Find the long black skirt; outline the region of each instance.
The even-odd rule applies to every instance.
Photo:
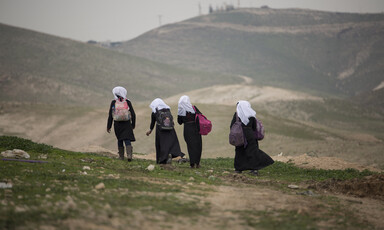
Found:
[[[258,141],[255,139],[254,134],[251,128],[244,128],[244,133],[247,141],[247,145],[244,149],[244,146],[236,147],[235,154],[234,166],[236,171],[253,170],[259,170],[270,165],[274,163],[273,159],[263,151],[259,148]]]
[[[174,129],[172,130],[165,130],[167,131],[161,130],[157,125],[156,127],[156,136],[155,140],[156,154],[156,161],[158,164],[162,164],[166,163],[169,154],[171,154],[173,159],[174,158],[179,156],[182,157],[186,154],[181,152],[181,150],[177,135]]]
[[[188,123],[184,123],[184,139],[186,142],[191,165],[195,164],[199,165],[200,163],[202,152],[202,138],[199,132],[195,122],[192,122]]]
[[[132,124],[131,126],[131,121],[114,121],[114,129],[116,137],[119,140],[125,140],[127,139],[131,141],[131,142],[135,141],[135,137],[133,131]]]

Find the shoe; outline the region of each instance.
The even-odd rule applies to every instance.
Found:
[[[124,147],[118,147],[118,151],[119,157],[120,160],[124,160]]]
[[[197,163],[195,167],[197,168],[200,168],[200,165],[198,164]]]
[[[256,170],[251,170],[249,173],[254,176],[258,176],[258,171]]]
[[[126,150],[128,162],[131,162],[132,160],[133,147],[130,145],[128,146],[126,146]]]
[[[234,172],[238,174],[241,174],[242,172],[243,171],[239,171],[235,170]]]
[[[191,164],[190,166],[191,168],[195,168],[195,164]]]
[[[168,158],[166,164],[172,164],[172,155],[170,154],[169,153]]]
[[[184,163],[186,163],[190,161],[188,159],[183,157],[184,158],[180,158],[178,161],[179,164]]]

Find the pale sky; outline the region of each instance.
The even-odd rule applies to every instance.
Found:
[[[225,4],[232,4],[236,7],[258,7],[266,5],[272,8],[301,8],[337,12],[380,13],[384,13],[384,0],[0,0],[0,23],[29,29],[61,37],[82,41],[94,40],[99,41],[124,41],[129,40],[161,25],[182,21],[199,15],[199,12],[207,15],[209,5],[215,7]]]

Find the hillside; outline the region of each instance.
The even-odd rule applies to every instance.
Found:
[[[87,44],[27,30],[0,24],[0,101],[60,104],[72,104],[102,105],[107,106],[112,96],[111,91],[114,86],[121,85],[127,88],[130,100],[148,100],[158,97],[164,97],[185,91],[215,84],[217,81],[234,82],[236,78],[204,73],[200,71],[188,70],[159,63]]]
[[[362,94],[370,94],[369,99],[363,103],[376,105],[382,98],[380,93],[369,93],[384,82],[384,14],[333,13],[298,9],[266,9],[239,9],[228,12],[218,12],[184,21],[179,23],[166,25],[142,35],[132,40],[124,42],[113,48],[122,52],[191,69],[222,73],[243,75],[251,77],[256,85],[267,85],[314,93],[318,95],[350,97]]]

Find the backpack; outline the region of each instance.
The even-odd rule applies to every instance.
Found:
[[[129,106],[128,105],[127,100],[122,101],[118,100],[115,100],[115,105],[112,109],[112,116],[115,122],[116,121],[128,121],[131,119],[131,115],[129,110]]]
[[[170,130],[174,129],[174,124],[173,117],[171,113],[170,109],[166,109],[158,110],[156,107],[156,120],[161,130]]]
[[[243,131],[242,124],[239,118],[236,113],[236,120],[232,126],[230,130],[229,137],[229,142],[230,144],[238,147],[241,146],[245,145],[245,137]]]
[[[196,117],[195,115],[195,122],[198,117],[199,119],[199,127],[200,129],[199,134],[203,135],[207,135],[212,129],[212,125],[211,121],[207,119],[204,115],[200,113],[198,114],[196,111],[195,107],[193,105],[193,109],[195,110]]]
[[[256,129],[254,133],[255,135],[256,140],[262,140],[264,137],[264,128],[260,120],[258,119],[256,119]]]

